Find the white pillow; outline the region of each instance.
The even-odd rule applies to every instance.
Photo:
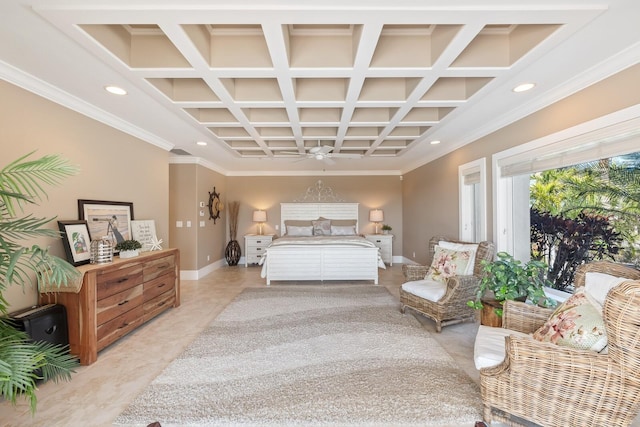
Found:
[[[313,226],[295,226],[289,225],[291,226],[287,226],[287,235],[296,237],[301,236],[313,236]]]
[[[586,272],[585,279],[585,289],[588,295],[594,299],[601,307],[603,306],[607,295],[610,290],[621,283],[630,279],[597,272]]]
[[[339,226],[331,225],[331,235],[342,236],[352,235],[356,235],[355,226]]]
[[[460,275],[472,275],[474,270],[476,253],[478,249],[479,244],[467,244],[457,243],[446,241],[439,241],[438,246],[442,247],[440,248],[456,251],[469,251],[470,258],[466,268],[464,272],[457,273]]]

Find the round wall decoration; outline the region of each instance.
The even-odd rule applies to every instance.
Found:
[[[222,209],[222,204],[220,200],[220,193],[217,193],[214,186],[213,192],[209,192],[209,201],[208,206],[210,217],[209,219],[213,219],[215,224],[217,219],[220,218],[220,214]]]

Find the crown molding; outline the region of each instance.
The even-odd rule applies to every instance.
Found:
[[[174,148],[173,144],[154,134],[149,132],[95,106],[48,83],[5,62],[0,60],[0,78],[9,82],[19,87],[90,118],[135,137],[143,141],[165,150],[169,151]]]

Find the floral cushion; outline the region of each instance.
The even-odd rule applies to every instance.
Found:
[[[459,251],[444,249],[437,245],[436,246],[433,261],[425,277],[425,280],[431,280],[446,283],[447,278],[460,274],[464,274],[471,257],[470,251]]]
[[[331,220],[325,219],[320,219],[312,221],[313,227],[313,234],[316,235],[331,235]]]
[[[533,338],[539,341],[554,343],[558,345],[599,352],[607,346],[607,339],[604,322],[598,309],[591,301],[584,288],[578,290],[562,304],[557,308],[544,325],[534,332]]]
[[[470,258],[467,267],[464,272],[458,272],[459,275],[473,275],[475,265],[475,261],[476,253],[479,247],[479,244],[456,243],[442,240],[438,242],[438,246],[442,247],[444,249],[459,251],[470,251]]]

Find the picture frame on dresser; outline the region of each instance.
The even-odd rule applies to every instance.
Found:
[[[154,243],[158,241],[156,233],[155,220],[131,220],[131,224],[132,238],[140,242],[142,246],[142,250],[143,252],[152,250]]]
[[[78,199],[78,210],[79,220],[86,220],[90,235],[94,239],[98,239],[106,237],[110,240],[114,248],[117,243],[126,240],[132,239],[131,226],[131,222],[134,218],[132,202],[125,202],[96,200]]]
[[[67,261],[74,266],[86,264],[90,262],[90,245],[91,239],[86,220],[65,220],[63,221],[58,221],[58,226],[62,236],[62,239]]]

